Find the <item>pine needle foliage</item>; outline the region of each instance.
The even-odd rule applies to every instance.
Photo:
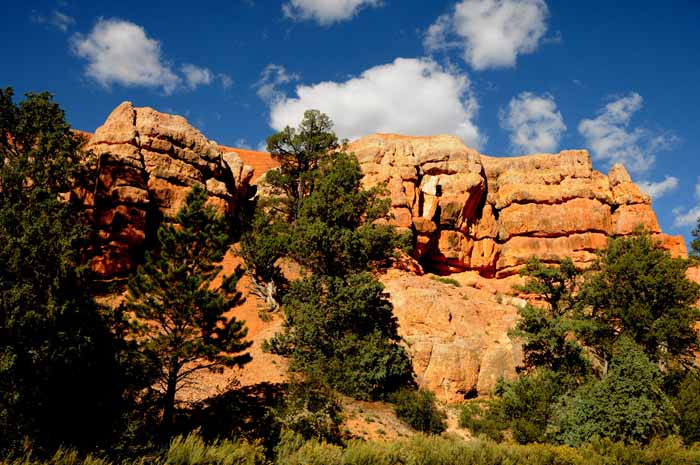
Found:
[[[204,189],[197,186],[187,195],[186,204],[177,215],[174,224],[164,224],[158,229],[156,249],[147,255],[145,263],[129,283],[129,308],[139,320],[135,323],[136,335],[145,350],[155,355],[160,365],[160,382],[163,393],[163,424],[166,431],[172,427],[176,392],[199,370],[221,370],[225,367],[241,366],[251,359],[248,354],[241,354],[251,343],[243,341],[248,331],[243,323],[234,317],[225,318],[224,314],[242,302],[241,294],[235,290],[241,270],[223,278],[221,286],[214,288],[212,283],[222,270],[220,263],[229,247],[226,221],[211,207],[206,204],[208,196]]]

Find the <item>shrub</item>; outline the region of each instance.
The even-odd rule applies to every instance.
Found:
[[[305,440],[323,440],[331,442],[338,442],[340,435],[339,427],[342,421],[342,408],[334,392],[320,382],[303,380],[292,380],[289,385],[287,394],[281,406],[273,411],[276,420],[282,431],[290,431],[299,435]]]
[[[596,381],[583,386],[577,390],[559,406],[560,413],[553,419],[557,440],[575,446],[587,441],[594,435],[622,442],[647,442],[656,436],[669,434],[672,430],[672,425],[670,420],[671,404],[663,392],[661,375],[657,367],[644,352],[642,347],[636,344],[630,339],[623,337],[615,346],[611,369],[601,381]]]
[[[451,285],[455,287],[461,287],[461,284],[456,280],[452,278],[443,277],[437,276],[430,276],[430,279],[444,284]]]
[[[435,396],[432,392],[425,390],[416,390],[402,389],[390,396],[390,401],[394,404],[396,415],[417,431],[434,434],[441,434],[446,428],[445,420],[446,416],[444,412],[437,407],[435,400]]]
[[[691,373],[686,378],[681,385],[678,393],[674,400],[674,405],[679,415],[679,433],[687,443],[700,442],[700,380],[697,373]]]
[[[462,406],[459,418],[459,426],[467,429],[473,434],[477,436],[484,436],[492,440],[501,442],[504,438],[503,432],[508,426],[499,418],[490,411],[488,403],[477,401],[472,401]]]

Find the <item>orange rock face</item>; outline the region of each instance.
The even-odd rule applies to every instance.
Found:
[[[246,191],[253,172],[235,153],[224,153],[219,146],[208,140],[182,117],[160,113],[150,108],[136,108],[128,101],[118,106],[89,140],[87,147],[99,156],[96,190],[85,195],[84,202],[90,208],[98,233],[97,251],[92,263],[93,272],[104,278],[112,277],[129,271],[133,266],[148,235],[154,232],[162,218],[173,217],[183,205],[187,194],[195,184],[205,187],[210,195],[210,203],[223,213],[230,213],[235,207],[237,201]]]
[[[411,357],[419,385],[436,393],[439,398],[445,401],[458,401],[473,395],[487,395],[493,390],[499,377],[513,380],[516,376],[516,367],[522,363],[522,351],[519,343],[508,336],[508,330],[517,322],[517,310],[515,306],[497,302],[496,297],[491,293],[471,287],[457,287],[434,280],[427,276],[419,276],[396,270],[392,270],[381,278],[392,301],[399,326],[399,332]]]
[[[456,138],[450,136],[416,137],[376,134],[352,142],[348,148],[358,156],[368,186],[386,182],[390,194],[395,224],[401,227],[412,227],[416,239],[414,254],[426,269],[444,273],[474,270],[487,277],[501,277],[515,274],[531,255],[548,262],[555,262],[569,256],[581,267],[589,266],[595,256],[595,251],[606,246],[607,238],[632,234],[639,225],[650,231],[675,255],[685,255],[683,239],[662,234],[648,196],[641,192],[622,165],[615,165],[607,175],[593,170],[589,153],[584,150],[569,150],[554,154],[540,154],[517,157],[488,157],[466,147]]]

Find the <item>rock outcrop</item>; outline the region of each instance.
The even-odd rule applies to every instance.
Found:
[[[163,218],[173,217],[182,206],[188,193],[195,184],[205,187],[210,195],[209,202],[223,213],[231,214],[241,196],[245,196],[253,170],[244,164],[235,152],[221,150],[218,145],[208,140],[182,117],[160,113],[150,108],[136,108],[129,102],[124,102],[113,111],[102,126],[97,129],[86,147],[98,155],[97,180],[94,192],[84,193],[84,202],[90,210],[98,234],[95,256],[92,262],[92,271],[101,277],[107,278],[124,274],[133,268],[149,235],[155,230]]]
[[[419,385],[434,392],[443,401],[458,401],[472,396],[487,395],[493,390],[499,378],[512,379],[516,377],[516,367],[521,364],[523,355],[520,343],[508,336],[508,330],[514,326],[518,317],[516,307],[486,291],[467,286],[456,287],[436,280],[427,275],[420,276],[397,270],[391,270],[381,278],[394,306],[394,313],[399,323],[399,332],[407,347]]]
[[[609,237],[629,235],[640,225],[653,233],[676,255],[686,254],[683,239],[662,234],[648,196],[641,192],[622,165],[615,165],[607,176],[593,169],[589,154],[586,150],[564,151],[557,154],[540,154],[517,157],[488,157],[468,148],[455,136],[416,137],[376,134],[352,142],[348,148],[358,156],[368,186],[387,183],[395,224],[400,228],[413,230],[415,237],[415,254],[427,268],[443,273],[477,270],[485,277],[502,277],[515,274],[533,254],[546,262],[555,262],[568,256],[583,268],[591,263],[598,249],[604,248]]]

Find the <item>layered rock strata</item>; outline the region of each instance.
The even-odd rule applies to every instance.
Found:
[[[683,238],[662,235],[648,196],[641,192],[622,165],[615,165],[607,175],[593,170],[590,156],[586,150],[571,150],[553,154],[540,154],[517,157],[489,157],[465,146],[458,138],[451,136],[416,137],[376,134],[359,139],[348,146],[357,156],[364,173],[364,183],[369,186],[385,183],[391,198],[393,221],[399,228],[413,231],[415,236],[415,254],[427,268],[443,273],[477,270],[485,277],[502,277],[515,274],[533,254],[546,262],[555,262],[567,256],[584,268],[594,260],[596,250],[604,248],[609,237],[630,235],[639,225],[652,232],[676,255],[686,254]]]
[[[131,102],[124,102],[113,111],[102,126],[97,129],[86,147],[98,156],[96,190],[84,194],[84,201],[92,216],[98,234],[95,256],[92,262],[92,271],[102,278],[109,278],[128,272],[137,261],[148,235],[153,232],[163,218],[174,217],[183,204],[188,193],[195,184],[205,187],[210,195],[209,202],[223,213],[230,214],[235,208],[237,201],[244,196],[253,173],[252,169],[244,164],[236,153],[223,151],[217,144],[208,140],[182,117],[158,112],[150,108],[135,108]]]

